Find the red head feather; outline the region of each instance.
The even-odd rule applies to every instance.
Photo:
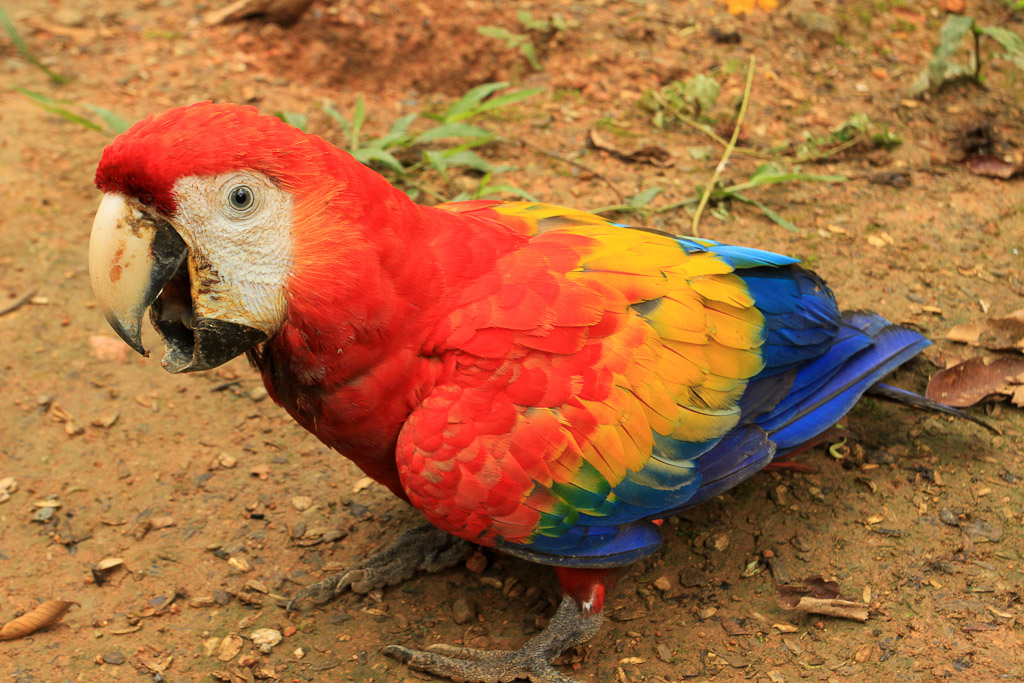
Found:
[[[177,206],[171,189],[179,178],[196,175],[218,174],[244,169],[260,172],[281,182],[287,168],[303,168],[316,158],[336,151],[319,137],[302,132],[271,116],[261,116],[254,107],[202,102],[188,106],[172,109],[138,122],[105,149],[95,177],[96,184],[103,192],[115,192],[134,197],[168,215],[173,214]]]

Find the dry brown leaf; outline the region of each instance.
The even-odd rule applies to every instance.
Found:
[[[1024,172],[1024,164],[1016,163],[1011,163],[994,156],[972,156],[965,159],[963,163],[969,172],[976,175],[1005,179],[1009,179]]]
[[[983,338],[980,343],[988,349],[1012,349],[1024,350],[1024,308],[1002,317],[990,318],[987,324],[989,334],[993,338],[989,339]]]
[[[941,10],[953,13],[962,14],[966,8],[966,4],[965,0],[938,0],[938,5]]]
[[[966,407],[974,405],[990,395],[1013,393],[1006,390],[1012,379],[1024,371],[1024,357],[1002,356],[994,359],[973,358],[941,371],[932,377],[925,392],[927,398],[955,407]]]
[[[618,146],[595,129],[590,129],[589,134],[590,144],[595,148],[609,153],[624,161],[638,163],[644,163],[663,168],[672,166],[674,162],[670,153],[663,148],[655,146],[648,146],[632,151],[625,150]]]
[[[978,346],[991,350],[1019,350],[1024,351],[1024,308],[1004,316],[991,318],[983,325],[973,323],[959,324],[953,327],[947,334],[946,338],[952,341]]]
[[[70,601],[49,600],[44,602],[32,610],[0,627],[0,641],[12,640],[24,637],[58,622],[72,605],[77,605],[77,603]]]
[[[981,335],[985,328],[981,325],[970,323],[965,323],[956,325],[947,332],[946,339],[951,341],[973,345],[979,341]]]
[[[220,9],[208,12],[204,17],[204,22],[210,26],[256,18],[267,21],[271,21],[285,27],[293,25],[312,4],[312,0],[239,0]]]

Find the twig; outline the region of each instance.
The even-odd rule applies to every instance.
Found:
[[[749,102],[755,68],[755,58],[752,53],[749,62],[747,77],[743,97],[732,136],[719,162],[716,166],[712,178],[706,186],[693,218],[691,232],[692,236],[699,237],[699,222],[704,208],[732,152],[736,145],[741,127]]]
[[[842,143],[834,147],[806,157],[769,152],[764,152],[748,147],[735,146],[733,153],[766,160],[780,160],[791,163],[811,163],[825,159],[860,143],[865,141],[866,136],[860,135],[855,138]],[[728,146],[729,142],[717,134],[711,127],[688,116],[675,107],[663,97],[660,93],[655,91],[652,95],[658,104],[668,111],[680,121],[706,135],[723,147]]]
[[[654,98],[659,104],[682,122],[703,133],[722,146],[728,146],[729,142],[717,134],[711,127],[696,120],[688,116],[670,103],[659,92],[655,91],[652,93]],[[735,147],[734,152],[757,158],[766,159],[776,159],[778,155],[745,147]]]
[[[8,314],[16,310],[29,302],[31,298],[35,295],[35,290],[31,290],[26,293],[18,297],[8,304],[0,308],[0,316]]]
[[[601,174],[595,171],[592,167],[576,162],[544,149],[522,138],[515,138],[515,141],[543,155],[572,166],[591,174],[606,184],[613,191],[621,205],[625,202],[625,197],[610,180]]]

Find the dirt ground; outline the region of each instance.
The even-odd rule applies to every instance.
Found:
[[[1024,142],[1022,71],[999,59],[985,60],[986,88],[957,83],[921,101],[905,91],[927,62],[944,15],[934,0],[792,0],[773,12],[734,18],[721,1],[539,0],[535,2],[320,0],[293,29],[249,23],[209,28],[199,18],[219,3],[145,0],[129,8],[91,0],[8,0],[2,4],[34,52],[72,82],[58,87],[0,37],[0,310],[30,294],[31,301],[0,316],[0,478],[13,477],[18,487],[0,507],[0,624],[51,598],[77,602],[57,626],[0,645],[0,680],[20,683],[78,681],[431,681],[381,654],[385,644],[467,643],[480,647],[514,647],[539,630],[559,599],[551,571],[488,552],[482,574],[459,567],[365,596],[351,595],[288,618],[279,598],[362,558],[417,521],[417,515],[299,428],[268,399],[244,359],[196,376],[171,376],[118,342],[92,302],[86,263],[89,229],[99,198],[91,177],[108,137],[42,111],[13,86],[74,103],[99,105],[132,120],[171,106],[207,99],[255,103],[264,111],[310,112],[310,130],[343,140],[316,105],[327,97],[344,113],[364,94],[370,130],[380,134],[401,114],[440,106],[477,84],[505,79],[545,92],[485,121],[508,140],[485,148],[484,157],[517,167],[502,179],[548,201],[592,209],[657,185],[663,189],[650,208],[685,199],[709,178],[723,148],[685,125],[657,130],[638,103],[645,92],[702,72],[724,84],[712,118],[725,138],[742,92],[747,57],[757,55],[757,70],[740,146],[762,149],[827,133],[857,113],[889,126],[904,142],[891,150],[854,148],[803,170],[850,177],[843,184],[801,183],[748,192],[800,227],[793,234],[739,203],[702,221],[703,235],[800,256],[827,279],[846,308],[870,308],[939,340],[954,325],[1024,308],[1022,181],[974,176],[958,163],[968,131],[987,128],[1010,155]],[[845,421],[847,441],[832,454],[822,445],[800,456],[813,472],[772,471],[669,523],[665,550],[628,570],[608,602],[609,621],[591,643],[568,658],[564,670],[589,681],[987,681],[1024,679],[1022,413],[1006,404],[976,408],[1004,432],[998,437],[970,424],[867,399]],[[776,602],[776,586],[812,576],[835,579],[846,597],[871,605],[867,623],[784,611]],[[544,18],[560,12],[569,25],[537,43],[543,70],[530,69],[519,52],[475,31],[486,24],[517,30],[516,6]],[[668,167],[630,162],[588,147],[588,132],[596,127],[628,146],[658,145],[671,155]],[[919,390],[945,361],[978,351],[942,341],[898,373],[895,383]],[[1024,30],[1005,2],[967,0],[979,23]],[[648,226],[688,234],[691,217],[680,209],[647,217]],[[744,181],[762,161],[737,153],[724,172],[726,182]],[[283,632],[284,640],[264,655],[250,641],[260,627]],[[687,148],[710,145],[710,158],[694,159]],[[108,557],[124,561],[103,573],[92,569]],[[562,160],[517,143],[521,138]]]

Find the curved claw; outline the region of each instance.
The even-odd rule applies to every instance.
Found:
[[[549,662],[564,650],[586,642],[597,632],[602,621],[602,615],[585,616],[573,599],[567,596],[563,600],[554,618],[543,632],[530,640],[517,651],[493,651],[439,644],[430,645],[425,652],[395,645],[387,646],[383,654],[399,659],[411,667],[440,676],[475,683],[508,683],[517,679],[528,679],[534,683],[580,683],[553,668]]]
[[[362,570],[356,569],[347,570],[305,587],[292,596],[285,608],[287,612],[295,611],[299,603],[307,599],[315,605],[324,604],[340,594],[356,580],[352,577],[357,574],[362,574]]]
[[[289,601],[285,609],[289,612],[295,611],[299,603],[307,599],[316,604],[323,604],[349,589],[357,593],[366,593],[374,589],[397,584],[413,576],[417,571],[434,572],[452,566],[468,556],[472,548],[471,544],[448,534],[429,524],[424,524],[405,531],[390,547],[326,579],[302,588]]]

